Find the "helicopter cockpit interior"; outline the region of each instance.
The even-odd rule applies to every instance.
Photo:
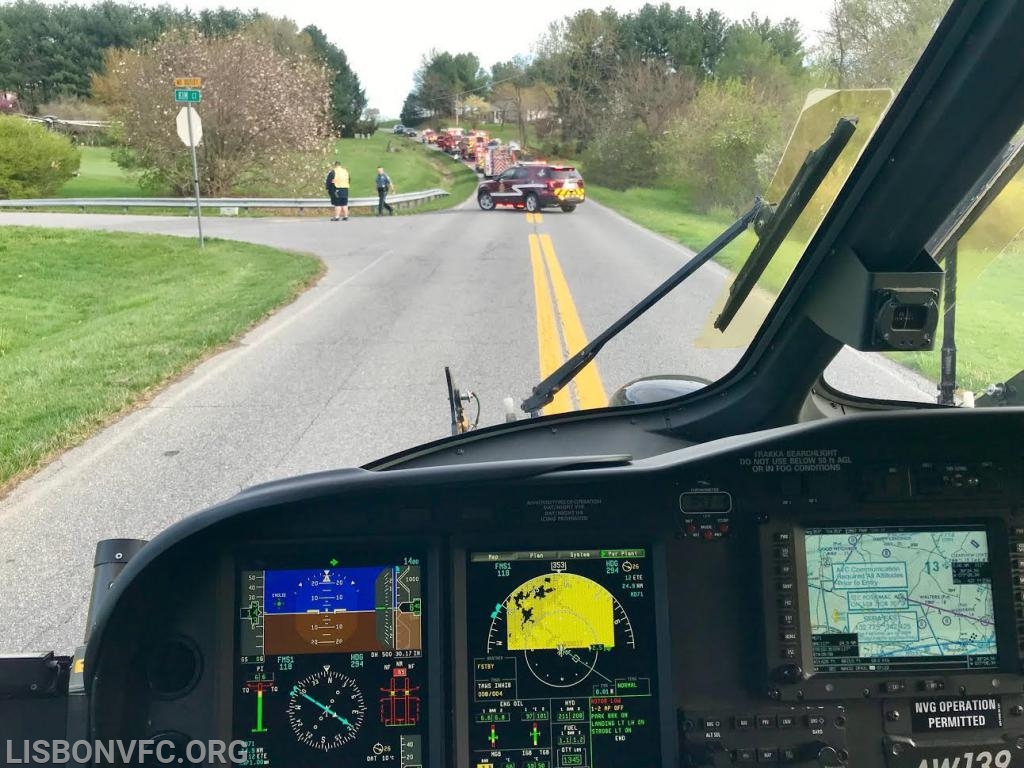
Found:
[[[942,263],[961,226],[1020,156],[1015,142],[1024,119],[1024,4],[1007,0],[953,3],[903,90],[896,96],[746,354],[729,376],[675,399],[512,421],[419,446],[372,463],[258,486],[176,524],[151,541],[107,540],[97,548],[95,585],[86,645],[0,659],[0,727],[11,762],[29,762],[36,739],[169,743],[172,761],[214,765],[218,756],[190,754],[189,744],[221,742],[235,765],[297,768],[330,765],[405,768],[656,768],[784,765],[867,768],[1020,768],[1024,763],[1024,416],[1018,376],[975,407],[846,399],[826,384],[822,373],[843,347],[866,351],[931,349],[941,321]],[[794,199],[807,203],[797,184],[758,227],[766,251]],[[763,268],[754,254],[733,285],[735,295]],[[157,762],[155,756],[121,755],[113,763]],[[553,391],[536,388],[535,411]]]

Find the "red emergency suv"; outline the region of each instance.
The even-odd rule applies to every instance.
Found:
[[[585,202],[585,192],[583,178],[574,167],[544,163],[520,163],[504,171],[500,175],[480,183],[478,187],[478,203],[481,209],[490,211],[501,205],[509,205],[535,212],[545,207],[559,207],[566,212],[573,212],[578,204]]]

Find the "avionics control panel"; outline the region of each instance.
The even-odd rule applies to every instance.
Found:
[[[245,743],[243,766],[411,768],[670,768],[782,766],[873,768],[1024,768],[1024,420],[1005,422],[974,414],[963,417],[849,421],[777,433],[620,465],[552,470],[482,466],[465,483],[462,469],[322,477],[238,500],[239,509],[177,544],[142,570],[104,635],[111,646],[95,661],[101,695],[93,722],[99,738],[148,738],[163,732]],[[161,659],[194,654],[186,684],[168,691],[121,662],[140,648]]]

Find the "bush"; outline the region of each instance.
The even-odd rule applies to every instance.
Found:
[[[655,141],[640,121],[631,124],[627,121],[609,121],[604,123],[583,155],[588,181],[614,189],[624,190],[633,187],[653,187],[658,168],[658,158]]]
[[[765,102],[755,87],[735,81],[720,82],[710,81],[705,84],[684,116],[675,122],[659,144],[663,167],[670,181],[686,183],[693,191],[695,204],[703,210],[716,206],[724,206],[736,210],[748,205],[762,189],[763,160],[759,160],[771,147],[779,132],[779,118],[777,108]]]
[[[47,115],[52,115],[64,120],[105,121],[110,119],[109,109],[105,106],[79,97],[64,95],[38,106],[37,113],[42,116]]]
[[[40,124],[16,117],[0,116],[0,199],[50,197],[77,172],[80,162],[80,154],[66,137],[51,132]]]

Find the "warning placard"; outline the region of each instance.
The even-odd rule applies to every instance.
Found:
[[[933,732],[976,729],[999,728],[1003,723],[1001,704],[999,697],[956,697],[912,700],[911,704],[912,708],[912,729],[916,732]]]

